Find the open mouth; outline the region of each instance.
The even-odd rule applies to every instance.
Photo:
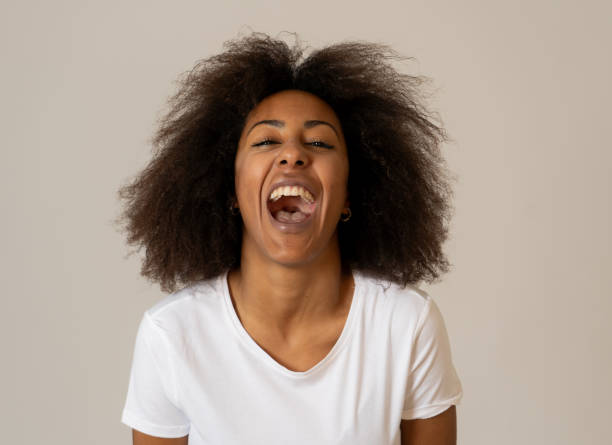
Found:
[[[317,205],[312,195],[300,186],[286,186],[280,187],[271,193],[267,203],[268,209],[273,218],[277,221],[284,224],[297,224],[302,223],[309,219],[314,212]]]

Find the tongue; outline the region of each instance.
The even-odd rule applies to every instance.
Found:
[[[308,216],[300,211],[296,211],[292,213],[282,210],[280,210],[274,214],[273,213],[274,218],[279,221],[285,223],[299,223],[305,220]]]
[[[315,203],[309,204],[304,201],[301,197],[286,196],[274,201],[268,202],[269,209],[274,218],[281,222],[290,223],[298,223],[304,221],[313,212],[316,205]]]

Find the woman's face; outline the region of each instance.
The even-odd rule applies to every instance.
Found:
[[[327,250],[337,248],[336,227],[343,209],[348,206],[347,195],[347,183],[349,167],[346,145],[338,117],[329,105],[316,96],[299,90],[285,90],[267,97],[254,108],[247,117],[239,142],[235,162],[235,184],[238,203],[243,222],[243,249],[256,249],[257,253],[274,262],[295,265],[310,263]]]

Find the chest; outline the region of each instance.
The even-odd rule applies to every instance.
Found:
[[[225,443],[277,444],[376,444],[393,445],[397,444],[403,398],[402,380],[394,376],[391,364],[387,357],[387,349],[357,328],[347,340],[336,347],[334,336],[303,344],[301,348],[284,349],[272,340],[258,337],[259,344],[245,338],[228,335],[200,346],[195,354],[188,354],[176,363],[179,404],[191,422],[190,444],[197,445]]]
[[[199,377],[200,384],[186,383],[190,388],[189,394],[181,394],[182,407],[191,423],[190,444],[271,444],[369,445],[373,444],[397,445],[401,408],[380,385],[381,381],[365,370],[357,370],[347,364],[343,366],[338,362],[309,378],[286,378],[260,363],[254,362],[242,367],[233,367],[215,375],[209,374],[206,384]]]
[[[289,341],[270,335],[268,331],[263,330],[247,329],[248,334],[256,345],[264,351],[269,357],[288,370],[295,372],[305,372],[314,367],[328,356],[338,341],[341,335],[343,327],[342,320],[335,323],[331,323],[327,325],[314,328],[300,338]]]

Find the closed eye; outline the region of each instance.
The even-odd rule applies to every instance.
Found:
[[[309,144],[318,147],[328,148],[329,149],[334,148],[333,146],[328,144],[324,142],[319,140],[315,140],[308,143]]]
[[[262,141],[257,143],[252,144],[253,147],[268,145],[275,144],[279,143],[275,141],[270,139],[266,139]]]
[[[319,140],[315,140],[313,141],[307,142],[308,145],[329,149],[334,148],[334,146]],[[261,141],[253,144],[252,143],[252,147],[264,146],[267,145],[278,144],[279,142],[269,139],[265,139]]]

